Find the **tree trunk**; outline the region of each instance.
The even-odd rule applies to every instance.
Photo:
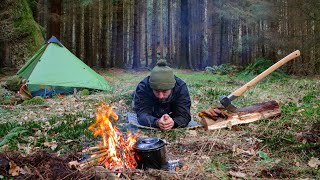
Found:
[[[123,44],[123,5],[123,1],[121,0],[116,0],[115,2],[115,6],[114,11],[115,9],[116,27],[116,32],[117,30],[116,36],[116,40],[114,45],[116,46],[115,53],[115,67],[119,68],[123,68],[124,67]]]
[[[152,41],[151,45],[152,51],[152,58],[151,67],[154,67],[156,65],[157,59],[157,51],[158,29],[158,23],[157,18],[158,20],[157,13],[157,0],[153,0],[153,8],[152,27],[152,35],[151,39]]]
[[[133,6],[132,4],[130,14],[129,30],[129,46],[128,44],[129,48],[129,63],[127,63],[131,65],[133,64],[132,60],[133,62],[132,58],[133,60],[133,49],[134,49],[133,45],[134,41],[133,43],[134,33],[134,10],[135,12],[134,8],[134,4]]]
[[[38,13],[37,16],[37,21],[41,27],[42,26],[44,29],[48,29],[46,28],[47,20],[48,15],[47,0],[39,0],[37,4]],[[46,37],[46,33],[44,33],[44,38],[47,39]]]
[[[61,14],[61,0],[50,0],[50,13],[51,11],[49,22],[48,37],[54,36],[60,39],[60,32]]]
[[[145,60],[146,64],[145,62],[145,67],[148,67],[149,64],[148,59],[149,55],[148,46],[148,0],[145,0],[144,3],[144,11],[145,27],[145,31],[144,29],[145,33]]]
[[[223,59],[224,55],[226,55],[227,54],[228,48],[226,48],[227,46],[228,45],[226,40],[224,39],[228,39],[226,37],[228,36],[227,31],[225,26],[226,22],[225,24],[223,17],[219,18],[221,19],[220,32],[220,36],[219,41],[220,39],[219,46],[220,55],[219,58],[217,60],[217,65],[221,65],[223,63]],[[227,53],[225,54],[223,53]]]
[[[199,11],[200,20],[199,35],[200,36],[199,43],[199,59],[200,63],[199,66],[200,70],[204,70],[204,69],[206,65],[204,61],[204,44],[205,28],[204,30],[205,24],[205,17],[204,15],[205,11],[205,7],[204,0],[201,0],[199,3],[200,6]]]
[[[134,22],[134,29],[133,46],[133,58],[132,69],[138,69],[140,64],[140,42],[139,44],[140,33],[139,29],[140,25],[139,10],[140,12],[140,1],[134,1],[134,18],[133,16]]]
[[[167,0],[168,8],[167,21],[168,25],[167,36],[167,46],[166,44],[167,50],[167,55],[166,53],[167,57],[166,58],[169,63],[170,64],[174,63],[172,61],[172,51],[171,40],[172,42],[171,35],[172,31],[171,30],[171,9],[172,3],[171,5],[171,0]]]
[[[129,38],[129,31],[130,13],[131,5],[130,5],[128,0],[124,0],[124,5],[123,9],[124,13],[123,12],[124,17],[123,28],[124,29],[123,36],[123,57],[125,66],[127,67],[129,66],[128,62],[129,62],[128,52]]]
[[[90,58],[92,57],[91,52],[92,54],[91,39],[91,34],[90,30],[91,26],[90,21],[91,23],[90,12],[90,5],[88,5],[85,7],[84,18],[84,35],[85,33],[84,40],[84,63],[85,63],[90,66],[89,63],[91,62]]]
[[[102,26],[100,34],[100,44],[99,49],[100,65],[102,68],[106,68],[107,56],[107,36],[106,38],[107,30],[107,1],[103,1],[102,8]]]
[[[65,22],[63,23],[64,25],[64,33],[63,43],[68,49],[72,50],[72,29],[74,21],[74,15],[73,17],[74,11],[74,7],[73,9],[74,3],[74,1],[72,0],[68,1],[65,1],[64,4],[67,7],[64,7],[65,14],[64,16]]]
[[[95,1],[93,4],[92,11],[92,26],[91,31],[92,37],[91,41],[92,45],[92,51],[91,64],[90,62],[91,67],[96,67],[97,65],[97,58],[99,54],[98,51],[99,44],[98,46],[98,40],[100,36],[100,3],[99,1]]]
[[[163,59],[164,57],[164,50],[163,52],[164,46],[164,36],[163,32],[164,34],[163,27],[163,0],[160,0],[160,20],[159,24],[160,22],[160,27],[159,31],[160,35],[159,39],[160,41],[160,58]]]
[[[189,18],[188,5],[188,1],[186,0],[181,0],[181,7],[180,5],[181,11],[181,15],[180,19],[181,23],[181,36],[180,49],[179,66],[177,67],[182,68],[186,68],[191,69],[191,65],[189,62],[189,23],[188,16]]]
[[[116,52],[115,53],[116,49],[115,43],[116,44],[117,44],[116,40],[117,36],[116,19],[117,21],[116,17],[117,13],[116,12],[117,5],[115,1],[114,3],[113,1],[112,6],[113,4],[112,9],[113,14],[112,17],[112,21],[111,38],[110,54],[111,56],[110,66],[111,68],[115,67],[115,63],[116,57],[115,58]]]
[[[75,51],[76,56],[81,59],[82,58],[81,53],[82,55],[82,40],[81,42],[82,36],[82,15],[83,9],[81,5],[79,4],[77,4],[75,5],[78,10],[75,12],[77,12],[76,15],[77,18],[75,20]]]

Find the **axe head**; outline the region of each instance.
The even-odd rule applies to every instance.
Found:
[[[231,101],[235,98],[231,98],[228,96],[221,96],[219,99],[220,102],[225,109],[231,112],[235,112],[237,108],[233,105],[232,105]]]

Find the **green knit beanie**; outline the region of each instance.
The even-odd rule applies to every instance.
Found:
[[[157,90],[167,90],[172,89],[175,85],[176,82],[173,71],[169,66],[168,68],[166,61],[164,60],[160,60],[156,63],[158,64],[153,68],[151,72],[149,81],[150,85],[151,88]]]

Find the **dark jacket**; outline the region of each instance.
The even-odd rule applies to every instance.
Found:
[[[149,84],[149,80],[150,76],[148,76],[138,84],[134,96],[134,111],[137,113],[138,121],[141,125],[152,127],[157,127],[156,124],[157,119],[161,118],[165,114],[169,114],[174,121],[174,128],[181,127],[186,127],[191,120],[191,116],[190,112],[191,102],[190,97],[186,83],[178,77],[175,77],[176,83],[173,89],[171,94],[165,102],[160,102],[153,92]]]

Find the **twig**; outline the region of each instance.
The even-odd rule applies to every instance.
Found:
[[[61,180],[65,179],[71,175],[79,171],[77,170],[74,171],[61,179]]]
[[[95,164],[98,164],[99,162],[99,160],[98,159],[108,154],[108,152],[106,152],[101,154],[100,154],[96,156],[89,158],[85,163],[81,164],[80,165],[81,168],[85,168],[91,166]],[[110,156],[107,156],[103,158],[107,159],[110,158],[108,157]]]
[[[40,179],[44,180],[44,178],[40,173],[36,167],[35,169],[34,169],[36,173],[39,177]]]
[[[100,153],[95,156],[92,157],[87,160],[87,161],[91,161],[99,158],[108,154],[108,152],[102,152],[104,153]],[[108,158],[109,158],[109,156],[105,157]]]
[[[80,180],[81,180],[84,179],[82,180],[90,179],[94,176],[90,174],[90,175],[87,176],[79,179]]]
[[[257,156],[257,153],[256,153],[252,156],[246,161],[241,165],[238,167],[242,168],[244,168],[242,167]],[[266,147],[266,145],[262,147],[259,151],[260,151]]]
[[[77,91],[75,87],[74,89],[74,93],[73,94],[76,100],[76,101],[80,101],[80,98],[81,97],[77,96]]]
[[[85,153],[87,153],[91,155],[94,155],[102,153],[109,151],[109,149],[101,149],[103,150],[95,151],[89,151]]]
[[[107,146],[93,146],[95,147],[91,147],[83,150],[83,152],[89,152],[87,151],[97,150],[106,149],[109,147]]]

